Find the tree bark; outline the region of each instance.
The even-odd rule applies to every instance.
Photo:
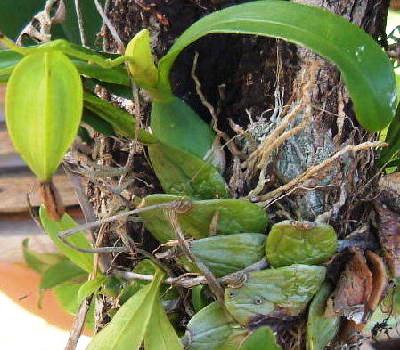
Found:
[[[347,154],[319,175],[273,198],[264,199],[267,194],[301,175],[311,167],[324,161],[348,144],[356,144],[376,139],[376,135],[365,131],[356,122],[350,101],[337,69],[325,60],[308,50],[279,40],[251,36],[213,35],[200,40],[185,50],[176,63],[172,75],[174,92],[192,106],[204,120],[211,121],[211,115],[196,92],[191,73],[194,54],[198,51],[199,57],[196,72],[203,94],[218,112],[218,128],[237,140],[244,155],[243,160],[227,153],[225,177],[235,198],[248,196],[253,202],[263,203],[271,218],[272,223],[287,219],[313,221],[317,219],[327,221],[335,227],[340,237],[344,238],[354,231],[371,232],[370,219],[373,206],[368,202],[374,197],[377,180],[374,149],[354,154]],[[140,30],[145,27],[151,31],[155,56],[161,57],[183,31],[199,18],[218,9],[242,2],[234,0],[109,0],[105,12],[125,44]],[[143,148],[133,143],[97,136],[92,156],[100,165],[126,164],[131,168],[123,180],[132,179],[128,186],[117,194],[113,190],[117,185],[112,179],[103,177],[100,181],[91,181],[87,192],[99,218],[103,218],[114,214],[123,207],[132,207],[132,198],[150,193],[162,193],[159,184],[147,162]],[[294,2],[321,7],[342,16],[364,29],[385,46],[385,27],[389,1],[361,0],[295,0]],[[291,123],[292,127],[300,124],[306,113],[310,113],[310,119],[300,132],[287,139],[260,168],[257,163],[252,169],[244,166],[250,153],[255,150],[282,120],[279,114],[273,116],[272,110],[296,105],[305,100],[307,104]],[[130,237],[149,251],[158,246],[139,224],[118,222],[99,228],[104,238],[98,245],[112,245],[116,240]],[[108,320],[107,315],[111,305],[104,296],[98,306],[97,324],[100,329]],[[143,126],[148,123],[149,107],[145,96],[139,95],[140,106],[134,108]],[[109,263],[130,267],[135,264],[128,255],[109,256]],[[115,41],[106,27],[102,32],[106,49],[112,51],[116,49]],[[284,328],[280,339],[286,349],[293,339],[281,340],[291,333]],[[249,140],[240,136],[240,130],[247,130],[253,138]],[[301,334],[296,349],[304,348],[304,334]],[[258,183],[262,184],[260,191],[253,192]],[[304,89],[306,80],[315,81]],[[301,329],[301,324],[292,327]]]

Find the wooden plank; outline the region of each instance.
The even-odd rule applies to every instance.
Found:
[[[15,213],[28,211],[28,207],[25,194],[30,193],[31,202],[33,206],[40,206],[40,200],[38,192],[38,184],[36,179],[32,176],[26,174],[21,176],[0,177],[0,213]],[[54,182],[61,196],[63,203],[66,207],[76,205],[78,204],[78,202],[71,184],[65,175],[58,175],[54,177]]]
[[[14,149],[10,138],[7,131],[5,130],[0,130],[0,156],[3,155],[15,154],[16,153]]]

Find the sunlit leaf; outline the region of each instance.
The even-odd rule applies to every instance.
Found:
[[[23,58],[14,69],[8,83],[6,93],[6,119],[7,127],[15,148],[40,180],[45,181],[51,178],[77,134],[82,112],[82,85],[78,71],[66,56],[57,51],[51,51],[29,55]]]
[[[257,329],[247,337],[238,350],[282,350],[281,346],[279,346],[276,342],[275,336],[271,328],[265,326]]]
[[[194,24],[179,37],[169,51],[167,55],[162,58],[159,64],[160,78],[159,88],[170,92],[169,74],[176,59],[184,48],[205,35],[219,33],[252,34],[280,38],[310,48],[337,65],[353,101],[358,121],[366,128],[373,131],[383,129],[394,117],[396,105],[396,90],[392,64],[386,54],[372,38],[362,30],[342,17],[313,6],[308,6],[291,2],[270,0],[253,2],[227,8],[204,17]]]
[[[267,221],[267,217],[264,209],[246,200],[232,199],[212,199],[208,200],[191,200],[191,210],[184,213],[178,213],[178,221],[185,233],[189,236],[196,238],[204,238],[209,236],[211,226],[215,224],[216,233],[221,234],[229,234],[250,232],[263,233],[266,227]],[[169,220],[164,209],[154,209],[140,213],[146,227],[159,241],[164,242],[168,240],[177,239],[175,233],[170,225]],[[184,197],[169,195],[150,195],[145,197],[140,207],[143,207],[166,203],[184,199]]]
[[[93,268],[93,256],[94,255],[80,252],[73,248],[67,245],[58,237],[58,233],[72,228],[78,225],[68,214],[63,214],[61,221],[53,221],[48,215],[45,208],[42,206],[39,212],[41,222],[45,231],[50,237],[61,253],[63,254],[73,262],[87,272],[91,273]],[[86,249],[91,248],[91,245],[83,232],[77,232],[77,233],[67,238],[67,241],[77,247]]]

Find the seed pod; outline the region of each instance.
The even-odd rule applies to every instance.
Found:
[[[191,201],[191,207],[187,212],[178,213],[178,221],[186,235],[197,239],[204,238],[209,236],[210,231],[217,234],[231,234],[248,232],[263,233],[267,224],[267,217],[265,211],[258,206],[245,200],[231,199],[213,199],[209,200],[195,200]],[[176,235],[171,226],[168,218],[164,209],[153,209],[139,214],[144,221],[145,227],[161,242],[176,239]],[[149,195],[144,198],[140,206],[143,207],[160,204],[171,203],[184,199],[184,197],[169,195]]]
[[[318,223],[289,221],[284,221],[274,225],[268,235],[266,245],[266,258],[273,267],[286,266],[293,264],[297,264],[318,265],[330,259],[337,249],[337,237],[334,229],[330,225]]]
[[[36,53],[23,58],[14,69],[8,82],[6,96],[6,119],[7,127],[15,148],[41,182],[50,180],[68,149],[76,137],[81,117],[83,100],[82,85],[78,71],[68,58],[59,51],[49,51]]]
[[[281,318],[299,315],[306,307],[308,303],[319,289],[324,280],[327,268],[320,266],[294,265],[274,269],[270,269],[249,273],[246,281],[238,288],[225,288],[225,304],[229,312],[242,324],[248,324],[263,318],[272,317],[277,317]]]
[[[222,235],[209,237],[191,242],[191,249],[194,255],[204,263],[216,277],[221,277],[243,269],[248,266],[261,260],[264,256],[265,249],[264,245],[265,241],[265,235],[254,233],[243,233],[224,236]]]

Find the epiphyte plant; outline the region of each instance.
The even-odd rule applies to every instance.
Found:
[[[151,52],[149,32],[145,29],[137,34],[128,45],[125,54],[111,59],[99,53],[62,40],[58,40],[31,47],[19,47],[6,37],[0,39],[11,51],[1,51],[0,78],[9,82],[7,97],[7,123],[14,144],[40,181],[48,183],[76,135],[84,107],[103,121],[118,135],[138,140],[147,146],[152,165],[166,195],[146,196],[139,207],[149,209],[140,213],[148,230],[162,243],[175,238],[180,226],[188,238],[198,239],[192,242],[193,259],[190,264],[182,263],[191,271],[209,271],[219,277],[243,268],[264,255],[264,244],[267,259],[276,268],[250,272],[242,286],[227,284],[222,298],[199,311],[189,324],[183,343],[189,350],[204,349],[204,334],[209,334],[208,323],[225,330],[211,339],[206,339],[206,349],[220,349],[223,343],[226,350],[245,349],[251,338],[256,336],[250,325],[261,309],[262,316],[293,316],[303,312],[322,284],[325,276],[324,264],[334,253],[337,245],[335,233],[329,226],[310,235],[309,227],[291,230],[293,223],[284,229],[274,226],[266,243],[262,239],[267,227],[267,218],[263,209],[245,200],[231,199],[228,187],[216,166],[213,150],[216,134],[186,103],[174,95],[169,80],[170,72],[177,57],[188,45],[205,35],[219,33],[251,34],[280,38],[308,47],[333,62],[340,70],[354,104],[357,119],[362,126],[373,131],[382,129],[393,119],[396,102],[394,74],[390,62],[383,51],[367,34],[342,18],[316,8],[288,2],[270,0],[253,2],[231,7],[204,17],[184,32],[156,66]],[[145,349],[181,349],[182,345],[168,320],[161,302],[160,289],[165,277],[159,266],[153,266],[151,283],[141,287],[118,311],[109,325],[93,339],[90,349],[139,349],[143,342]],[[136,128],[132,116],[95,96],[87,83],[92,80],[126,86],[130,77],[152,98],[151,131]],[[64,247],[55,231],[69,229],[72,224],[67,216],[50,216],[62,220],[56,223],[41,208],[42,223],[65,255],[87,273],[91,273],[92,260],[85,254]],[[166,211],[150,206],[170,202],[172,207],[181,200],[184,195],[190,207],[178,215],[174,227]],[[237,250],[245,250],[246,240],[253,238],[263,249],[247,243],[252,258],[233,267],[228,264]],[[274,349],[279,348],[268,327],[263,339]],[[87,241],[70,241],[80,249],[89,249]],[[212,251],[219,246],[225,246],[228,261],[224,261],[221,250]],[[310,350],[316,344],[327,342],[312,338],[309,342]],[[222,235],[237,235],[239,245]],[[26,101],[35,101],[33,110],[26,110]],[[304,254],[299,247],[304,243],[312,249]],[[208,237],[216,217],[215,237]],[[316,245],[312,240],[317,236],[327,244]],[[160,328],[159,339],[150,330],[155,327]],[[272,292],[277,289],[282,291],[281,299]],[[100,288],[96,283],[90,291],[94,292]],[[164,341],[164,348],[159,346],[161,337]],[[309,327],[316,335],[312,321]],[[84,93],[79,73],[85,84]],[[288,253],[292,248],[297,252],[292,255]],[[48,212],[51,204],[45,203]]]

